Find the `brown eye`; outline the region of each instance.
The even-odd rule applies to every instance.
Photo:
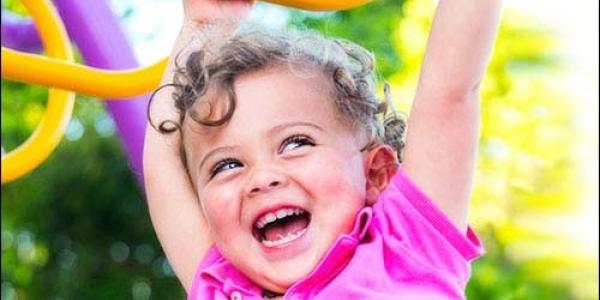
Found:
[[[285,139],[281,144],[279,152],[281,153],[299,148],[305,146],[315,146],[315,144],[312,139],[306,136],[302,135],[295,135]]]
[[[215,165],[211,170],[210,175],[210,179],[211,179],[220,173],[224,171],[225,171],[240,167],[243,167],[243,165],[239,160],[231,158],[228,158],[221,160],[215,164]]]

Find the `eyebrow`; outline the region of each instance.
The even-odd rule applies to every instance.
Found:
[[[269,128],[268,134],[271,135],[274,133],[279,132],[285,129],[293,127],[301,127],[301,126],[314,128],[320,131],[325,131],[321,127],[315,124],[310,122],[300,121],[290,122],[277,125],[270,129]],[[215,154],[219,152],[226,151],[230,151],[236,147],[232,146],[222,146],[211,150],[204,156],[199,165],[198,170],[201,170],[204,165],[208,159]]]
[[[199,165],[198,170],[201,170],[204,164],[205,164],[209,157],[210,157],[219,152],[225,151],[229,151],[233,149],[235,147],[231,146],[224,146],[222,147],[218,147],[210,151],[204,156]]]
[[[285,123],[275,126],[269,130],[269,134],[273,134],[274,132],[278,132],[284,129],[286,129],[292,127],[298,127],[302,126],[309,127],[322,131],[325,131],[321,127],[313,123],[304,121],[294,121],[296,122],[291,122]]]

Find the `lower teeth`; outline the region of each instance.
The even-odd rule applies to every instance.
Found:
[[[306,231],[306,227],[304,229],[288,235],[278,240],[273,241],[267,240],[263,240],[262,242],[265,246],[270,247],[280,246],[296,239]]]

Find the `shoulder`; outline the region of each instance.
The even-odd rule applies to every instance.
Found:
[[[437,251],[439,255],[447,255],[449,249],[459,255],[458,257],[466,261],[470,261],[483,253],[481,243],[470,227],[467,231],[462,231],[456,227],[447,215],[404,173],[400,167],[387,187],[373,207],[374,217],[374,226],[379,229],[384,238],[400,239],[407,245],[420,252],[427,251]]]

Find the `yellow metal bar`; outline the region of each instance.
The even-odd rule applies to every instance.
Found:
[[[74,102],[74,93],[56,89],[50,89],[49,94],[47,108],[37,128],[25,142],[17,148],[2,156],[1,179],[3,184],[14,180],[29,172],[38,166],[46,159],[59,143],[70,118]],[[73,56],[65,30],[56,12],[48,0],[23,0],[23,3],[33,18],[48,54],[56,58],[72,60]]]
[[[2,47],[2,77],[7,79],[41,85],[54,87],[72,91],[82,94],[103,98],[124,98],[131,97],[146,93],[158,87],[168,59],[164,59],[151,66],[121,71],[99,69],[57,59],[20,52]]]
[[[366,4],[372,0],[328,0],[330,1],[322,0],[266,0],[266,1],[285,6],[298,8],[308,10],[318,11],[335,10],[341,10],[348,9],[360,6]]]

